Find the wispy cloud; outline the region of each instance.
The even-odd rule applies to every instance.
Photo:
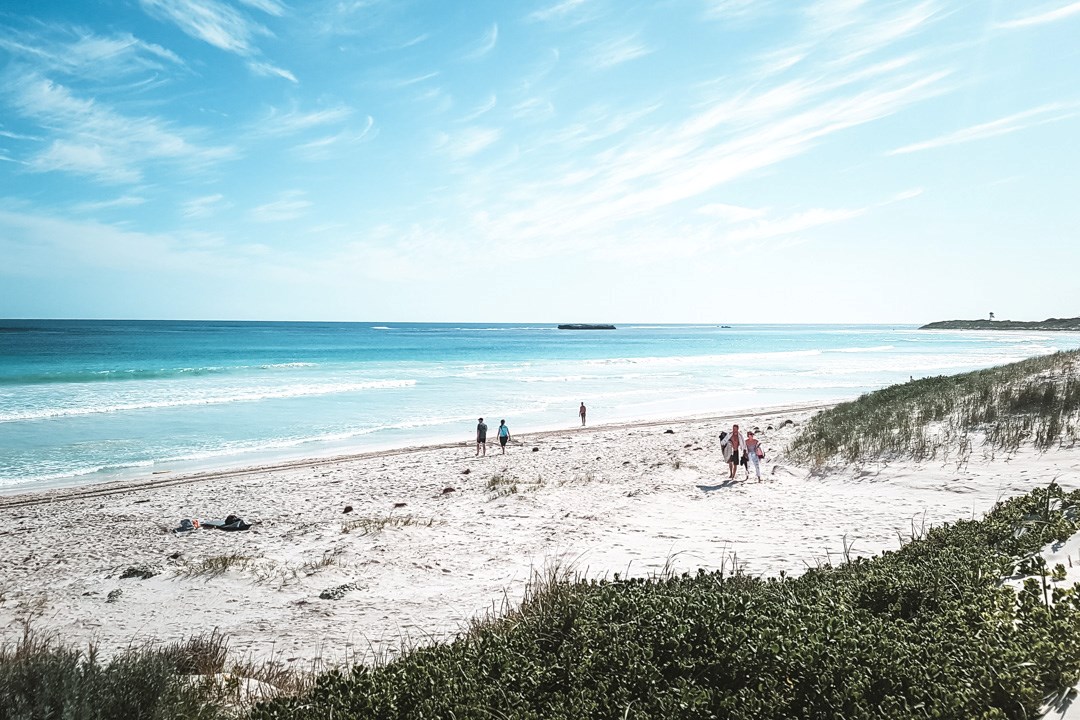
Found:
[[[498,40],[498,23],[494,23],[464,56],[469,60],[475,60],[483,57],[489,53],[496,47]]]
[[[299,190],[293,190],[281,193],[278,199],[269,203],[253,208],[250,214],[253,219],[259,222],[279,222],[292,220],[301,217],[312,206],[312,202],[305,199],[306,192]]]
[[[1080,14],[1080,2],[1074,2],[1063,6],[1059,6],[1039,13],[1024,16],[1011,20],[998,23],[996,27],[1008,29],[1035,26],[1059,21]]]
[[[459,118],[459,122],[470,122],[492,110],[497,106],[497,96],[493,93],[484,101],[465,116]]]
[[[239,0],[242,4],[274,16],[281,16],[285,14],[286,6],[282,3],[275,0]]]
[[[168,67],[186,67],[181,58],[171,51],[158,45],[140,40],[129,33],[120,33],[108,36],[99,35],[81,28],[56,24],[40,24],[29,30],[19,31],[13,28],[0,26],[0,48],[38,72],[51,74],[58,73],[90,79],[109,79],[139,72],[159,72]]]
[[[765,215],[766,210],[758,208],[752,208],[734,205],[719,203],[713,203],[702,206],[697,212],[710,217],[714,217],[728,223],[740,223],[759,218]]]
[[[142,197],[130,195],[125,195],[109,200],[77,203],[71,207],[73,211],[79,213],[87,213],[114,209],[136,207],[145,203],[146,199]]]
[[[890,151],[889,155],[904,154],[943,147],[995,137],[1023,130],[1027,128],[1065,120],[1080,115],[1080,103],[1052,103],[1007,116],[999,119],[965,128],[928,140],[907,145]]]
[[[740,22],[760,18],[774,12],[774,3],[770,0],[707,0],[705,4],[705,18]]]
[[[542,21],[563,20],[579,12],[590,0],[562,0],[562,1],[536,11],[530,14],[527,19],[533,21]]]
[[[339,105],[332,107],[305,112],[295,108],[285,111],[274,108],[255,124],[255,131],[261,134],[277,136],[288,135],[330,125],[337,125],[349,119],[353,113],[352,109],[343,105]]]
[[[728,236],[728,240],[735,243],[770,239],[797,234],[826,225],[842,222],[858,217],[866,212],[866,208],[846,209],[831,209],[815,208],[785,217],[773,219],[758,219],[732,231]]]
[[[269,30],[232,6],[220,0],[138,0],[142,7],[152,16],[174,24],[186,34],[220,49],[248,59],[248,66],[251,71],[264,76],[275,76],[296,82],[294,74],[263,59],[255,41],[258,36],[272,36]],[[276,16],[284,13],[284,5],[273,0],[245,0],[244,4]]]
[[[303,159],[311,161],[328,159],[337,155],[348,146],[355,145],[369,140],[377,135],[374,118],[367,115],[364,127],[357,129],[346,129],[334,134],[313,139],[293,147],[293,152]]]
[[[501,130],[496,128],[478,127],[471,127],[452,134],[443,132],[436,135],[436,148],[443,152],[454,160],[462,160],[473,156],[497,142],[501,136]]]
[[[227,206],[224,195],[220,194],[213,194],[192,199],[183,203],[180,209],[181,215],[185,218],[190,220],[197,219],[202,219],[213,216],[217,212]]]
[[[39,136],[22,134],[0,129],[0,137],[4,137],[15,140],[30,141],[41,141],[45,138]]]
[[[439,71],[433,71],[420,75],[395,81],[390,84],[394,87],[401,88],[410,86],[425,82],[425,81],[439,77],[440,73]]]
[[[279,77],[294,83],[300,83],[294,74],[287,70],[263,61],[248,61],[247,66],[254,74],[266,77]]]
[[[603,70],[650,54],[652,50],[637,39],[636,35],[634,35],[603,42],[595,47],[592,54],[594,66]]]
[[[534,97],[523,100],[512,107],[512,115],[517,119],[528,119],[535,120],[547,118],[554,114],[555,109],[553,103],[549,100],[543,98]]]
[[[92,176],[107,182],[134,182],[142,179],[144,167],[150,163],[163,160],[190,165],[217,161],[232,156],[233,150],[227,147],[202,147],[191,142],[162,119],[151,117],[131,117],[123,115],[96,101],[77,98],[68,88],[38,76],[29,75],[11,83],[8,89],[12,106],[19,114],[51,129],[55,135],[48,147],[31,156],[28,161],[30,169],[37,172],[63,171]]]

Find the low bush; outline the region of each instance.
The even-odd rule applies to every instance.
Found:
[[[788,458],[795,462],[819,466],[834,460],[849,463],[890,458],[951,459],[963,464],[975,449],[977,440],[986,452],[1011,452],[1027,441],[1039,449],[1047,449],[1062,442],[1074,443],[1080,433],[1080,350],[1052,354],[994,368],[952,376],[931,377],[891,386],[815,414],[787,449]]]
[[[1031,567],[1030,556],[1046,543],[1067,538],[1077,531],[1076,509],[1080,493],[1067,494],[1055,485],[998,505],[985,519],[931,529],[894,552],[810,571],[798,578],[760,579],[722,572],[633,580],[553,582],[529,594],[519,609],[504,618],[479,624],[457,641],[415,650],[391,663],[323,674],[308,693],[263,703],[252,709],[252,720],[327,718],[513,718],[518,719],[643,718],[727,718],[733,720],[796,718],[893,718],[1018,719],[1035,717],[1045,695],[1076,682],[1080,667],[1080,587],[1045,592],[1045,578],[1031,579],[1020,594],[1003,585],[1000,578]]]
[[[207,676],[221,671],[225,662],[226,646],[222,637],[218,635],[157,648],[132,649],[122,653],[106,663],[100,662],[93,648],[85,651],[63,646],[51,638],[38,635],[28,628],[19,642],[0,647],[0,720],[70,719],[75,720],[170,720],[177,717],[196,720],[222,717],[227,707],[225,693],[220,686],[209,680],[190,681],[191,676]]]

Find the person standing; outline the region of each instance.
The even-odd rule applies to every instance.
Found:
[[[483,454],[486,456],[486,435],[488,428],[482,417],[478,419],[476,441],[477,445],[476,456]]]
[[[721,444],[721,452],[724,462],[730,463],[731,449],[730,436],[727,431],[721,431],[719,437]],[[729,474],[730,472],[730,464],[729,465]]]
[[[510,438],[510,433],[508,427],[505,423],[505,420],[501,420],[498,430],[498,437],[501,448],[502,454],[505,454],[505,448]]]
[[[759,442],[755,437],[753,431],[748,431],[745,442],[746,456],[749,460],[749,464],[754,466],[757,481],[761,482],[760,465],[760,460],[763,458],[764,454]],[[749,473],[749,465],[746,472]]]
[[[728,460],[730,474],[729,478],[734,481],[740,460],[740,452],[742,448],[742,437],[739,430],[739,425],[734,424],[730,436],[731,451]]]
[[[581,422],[581,426],[584,427],[586,424],[586,405],[582,402],[579,409],[579,414]]]

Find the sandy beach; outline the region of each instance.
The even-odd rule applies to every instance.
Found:
[[[553,569],[595,577],[738,567],[754,575],[794,574],[818,563],[895,548],[915,529],[984,513],[998,500],[1056,480],[1068,489],[1080,485],[1080,448],[973,460],[966,466],[906,463],[818,474],[786,463],[780,451],[814,409],[786,407],[728,416],[592,427],[516,437],[504,456],[495,442],[477,459],[473,443],[462,442],[276,467],[178,477],[156,474],[136,483],[90,486],[0,498],[0,638],[11,641],[22,633],[25,620],[71,644],[96,643],[104,653],[147,641],[171,641],[216,630],[226,634],[236,655],[302,667],[317,659],[330,664],[393,654],[403,646],[451,637],[476,617],[520,598],[533,572]],[[766,452],[762,484],[740,472],[733,484],[720,455],[718,433],[735,422],[758,433]],[[205,529],[181,536],[171,532],[183,518],[220,519],[231,513],[256,524],[244,533]],[[149,577],[122,577],[131,569]]]

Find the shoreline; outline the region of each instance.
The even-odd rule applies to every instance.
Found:
[[[5,488],[0,486],[0,509],[59,502],[71,499],[103,496],[126,492],[174,486],[248,475],[298,469],[311,469],[344,462],[401,455],[432,450],[457,448],[464,446],[472,448],[474,443],[466,441],[446,441],[440,442],[330,455],[325,457],[312,457],[268,463],[178,472],[158,471],[132,479],[104,480],[79,484],[73,483],[33,489],[17,487]],[[792,413],[815,412],[835,406],[837,402],[815,403],[809,402],[753,408],[747,411],[713,412],[676,418],[628,420],[582,427],[548,428],[521,434],[525,438],[544,438],[568,432],[587,430],[612,430],[622,428],[642,428],[691,421],[716,421],[737,418],[747,418],[787,412]]]

